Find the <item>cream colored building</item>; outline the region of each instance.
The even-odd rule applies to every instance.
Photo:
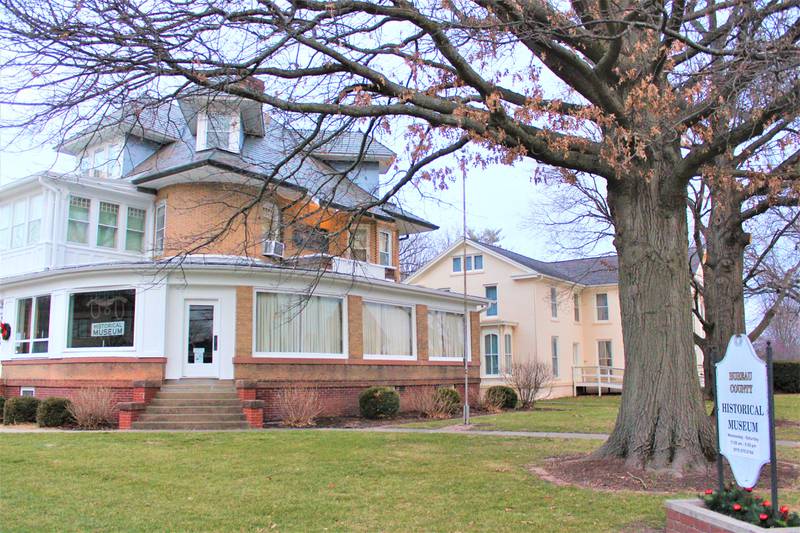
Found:
[[[578,391],[620,390],[625,362],[619,303],[617,257],[613,255],[556,262],[544,262],[494,246],[469,240],[456,243],[408,279],[407,283],[461,292],[466,274],[467,294],[485,297],[495,302],[480,314],[481,388],[504,383],[513,362],[536,360],[548,363],[553,370],[554,378],[551,397],[569,396]],[[597,388],[598,379],[603,385]]]

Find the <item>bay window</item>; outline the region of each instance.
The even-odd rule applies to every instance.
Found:
[[[17,314],[15,344],[15,354],[28,354],[47,353],[49,342],[49,326],[51,297],[47,295],[29,298],[24,298],[17,300]]]
[[[484,336],[485,375],[490,376],[500,375],[499,374],[498,334],[488,334]]]
[[[459,358],[463,358],[465,352],[464,333],[464,315],[460,313],[456,313],[428,310],[428,352],[430,357]]]
[[[256,297],[255,334],[255,351],[261,353],[304,353],[322,355],[343,354],[342,311],[342,301],[338,298],[281,293],[259,292]]]
[[[413,357],[412,311],[410,307],[404,306],[365,302],[362,306],[363,338],[364,355],[407,357]]]
[[[100,202],[99,207],[99,213],[97,233],[97,246],[109,248],[116,248],[117,244],[117,234],[119,222],[119,205],[104,202]]]
[[[126,251],[142,252],[144,248],[144,242],[145,220],[146,211],[138,208],[128,207],[127,212],[127,218],[125,244]]]
[[[136,297],[135,290],[131,289],[75,293],[70,295],[69,307],[67,347],[73,348],[134,347],[134,328]]]
[[[89,199],[75,196],[70,196],[69,201],[67,240],[69,242],[81,244],[88,244],[89,223],[90,209],[91,201]]]

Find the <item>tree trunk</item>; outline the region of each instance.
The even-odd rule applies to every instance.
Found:
[[[712,193],[712,209],[706,233],[706,259],[703,266],[704,289],[703,300],[704,317],[707,322],[704,332],[705,336],[704,357],[704,370],[707,378],[704,393],[706,399],[714,400],[713,367],[712,355],[722,358],[732,335],[745,333],[745,319],[743,285],[744,251],[749,242],[749,236],[742,228],[740,212],[740,203],[731,185],[723,184],[713,184],[711,189]]]
[[[596,452],[596,456],[624,458],[631,466],[657,469],[671,468],[677,471],[691,469],[707,462],[715,453],[714,431],[703,404],[694,353],[688,261],[688,242],[686,212],[686,190],[668,177],[651,176],[647,178],[622,180],[609,184],[608,199],[615,225],[615,243],[619,258],[619,284],[625,358],[625,370],[622,400],[615,427],[608,441]]]

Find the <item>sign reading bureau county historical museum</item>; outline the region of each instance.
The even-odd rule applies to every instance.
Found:
[[[762,466],[770,461],[770,434],[768,404],[768,389],[767,368],[765,362],[758,358],[747,336],[738,335],[731,338],[724,359],[716,365],[716,389],[718,426],[720,447],[720,452],[728,461],[738,486],[753,487],[756,483]]]

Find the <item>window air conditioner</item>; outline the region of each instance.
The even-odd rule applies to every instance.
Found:
[[[270,257],[277,257],[282,258],[284,255],[284,249],[285,247],[283,242],[272,240],[263,240],[263,255]]]

